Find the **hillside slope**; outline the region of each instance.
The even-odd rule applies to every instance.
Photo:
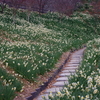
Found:
[[[6,74],[6,70],[4,69],[10,68],[15,71],[15,74],[13,75],[13,79],[14,77],[18,83],[14,82],[13,81],[12,77],[7,79],[7,75],[6,77],[5,74],[1,74],[0,77],[0,88],[2,88],[2,92],[0,94],[0,100],[9,100],[5,98],[8,90],[14,93],[10,93],[8,98],[11,100],[15,97],[14,96],[15,91],[21,91],[22,87],[22,84],[18,80],[20,79],[16,79],[16,74],[21,78],[23,78],[31,82],[36,81],[36,77],[37,79],[39,75],[42,75],[48,71],[51,71],[54,67],[62,53],[69,50],[76,48],[79,48],[86,44],[88,41],[93,39],[97,37],[99,37],[100,27],[100,20],[96,19],[92,16],[88,14],[81,13],[75,12],[71,17],[63,16],[60,20],[59,14],[57,13],[49,13],[41,15],[32,12],[30,16],[30,20],[28,22],[27,19],[27,12],[21,10],[17,11],[17,15],[16,16],[12,16],[12,10],[11,8],[7,8],[5,12],[2,14],[0,14],[0,43],[1,41],[0,48],[0,61],[8,68],[1,68],[0,71],[3,69]],[[10,86],[9,87],[9,88],[6,87]],[[11,82],[8,81],[10,80]]]

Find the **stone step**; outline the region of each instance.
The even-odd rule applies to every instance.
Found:
[[[75,73],[75,70],[63,70],[62,73]]]
[[[77,53],[73,53],[72,57],[73,55],[78,56],[83,56],[83,54],[79,53],[75,52]]]
[[[57,81],[67,81],[68,79],[68,77],[60,77],[55,80]]]
[[[82,51],[80,51],[76,52],[78,51],[74,52],[74,56],[75,54],[78,55],[82,55]]]
[[[70,67],[78,67],[80,65],[78,64],[72,64],[68,63],[67,66]]]
[[[66,75],[66,77],[71,75],[73,73],[63,73],[58,76],[63,77],[65,77]]]
[[[71,58],[76,59],[74,58],[79,59],[83,56],[76,55],[72,55]]]
[[[65,67],[62,69],[67,70],[75,70],[79,68],[77,67]]]
[[[48,89],[43,93],[55,93],[61,90],[62,89],[64,88],[61,87],[55,87]]]
[[[71,58],[70,61],[72,60],[75,61],[80,61],[80,58]]]
[[[74,54],[70,57],[73,58],[80,58],[84,55],[78,55]]]
[[[70,62],[82,62],[78,59],[73,59],[75,60],[71,59]]]
[[[55,83],[54,82],[53,86],[60,87],[64,87],[65,84],[68,84],[68,81],[59,81]]]
[[[80,58],[73,58],[69,61],[73,62],[71,61],[75,62],[76,61],[81,62],[83,60]]]
[[[44,95],[37,96],[39,97],[35,99],[38,100],[45,100],[43,98],[45,97],[46,100],[51,100],[48,98],[49,94],[42,94]]]
[[[80,62],[69,62],[69,64],[80,64]]]

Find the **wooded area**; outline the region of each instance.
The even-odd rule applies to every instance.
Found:
[[[22,9],[28,9],[28,18],[29,20],[30,11],[33,10],[31,11],[36,11],[40,13],[38,14],[43,13],[50,11],[56,12],[54,11],[64,14],[69,15],[73,13],[73,11],[79,10],[80,11],[90,10],[88,11],[92,13],[92,14],[95,13],[100,13],[100,1],[98,0],[0,0],[0,11],[2,14],[7,4],[11,7],[13,7],[15,9],[21,8]]]

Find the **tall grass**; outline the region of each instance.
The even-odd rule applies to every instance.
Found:
[[[0,69],[0,100],[11,100],[15,97],[15,93],[17,90],[17,92],[21,91],[22,87],[22,83],[17,79],[13,76],[7,73],[6,70],[5,70],[1,68]]]

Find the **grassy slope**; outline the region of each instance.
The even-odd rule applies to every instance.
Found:
[[[90,40],[96,38],[94,37],[98,37],[98,33],[100,32],[100,24],[91,16],[87,14],[75,13],[71,18],[67,17],[63,17],[60,22],[58,13],[50,13],[44,14],[40,16],[36,13],[31,13],[30,19],[29,23],[27,20],[27,16],[26,13],[22,11],[18,11],[15,21],[15,24],[13,24],[12,11],[11,9],[7,9],[4,14],[0,14],[0,43],[1,41],[0,48],[0,59],[8,68],[8,66],[15,70],[18,74],[27,79],[30,81],[34,81],[38,75],[43,74],[48,71],[52,69],[62,53],[68,50],[81,47],[82,45],[87,43]],[[95,29],[95,24],[96,26],[96,32]],[[0,78],[1,80],[5,80],[1,78]]]

